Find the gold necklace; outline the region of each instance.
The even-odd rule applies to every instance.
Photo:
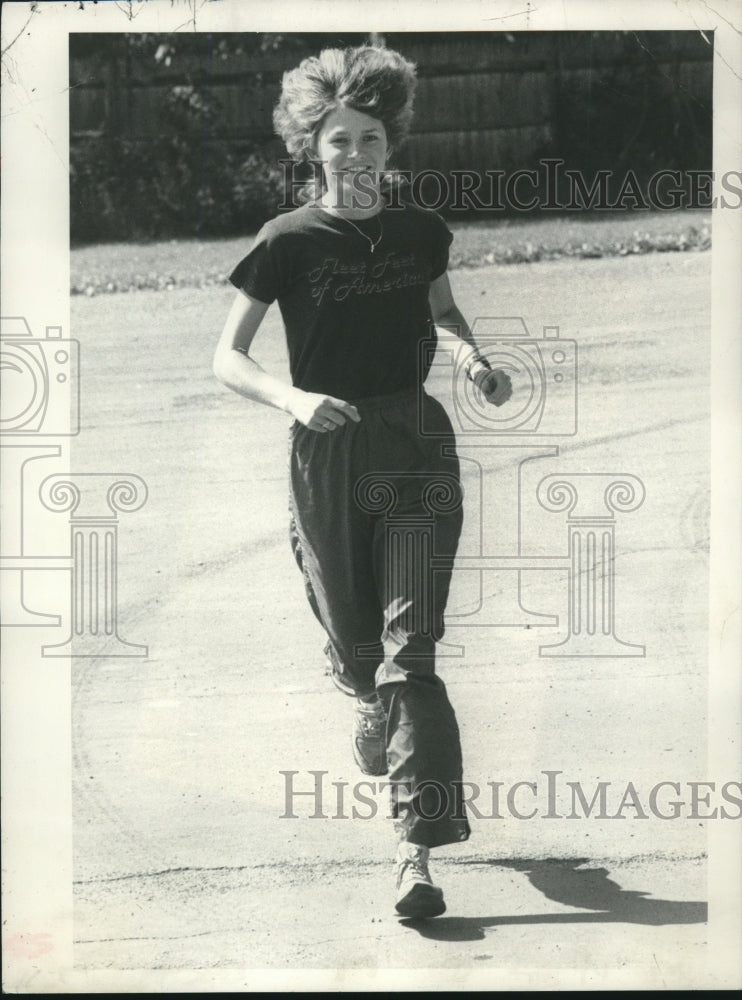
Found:
[[[348,218],[347,217],[339,216],[351,225],[362,237],[368,241],[370,248],[370,252],[372,254],[381,241],[383,234],[383,227],[381,219],[381,213],[378,213],[379,225],[379,230],[380,230],[378,238],[374,241]]]

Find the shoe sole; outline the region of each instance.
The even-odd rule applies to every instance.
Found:
[[[446,910],[446,906],[441,889],[421,882],[414,885],[402,899],[397,901],[395,908],[398,914],[403,917],[417,919],[431,918],[443,914]]]

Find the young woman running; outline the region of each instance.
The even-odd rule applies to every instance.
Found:
[[[443,406],[421,388],[429,367],[421,361],[420,342],[435,336],[434,324],[447,328],[466,343],[469,376],[493,405],[505,403],[513,391],[507,374],[488,369],[454,300],[446,273],[451,233],[438,214],[385,197],[385,171],[390,152],[403,141],[410,124],[415,83],[414,66],[392,50],[366,46],[343,50],[328,49],[284,75],[281,97],[273,115],[276,128],[294,159],[322,162],[322,182],[313,200],[266,223],[230,278],[238,290],[215,353],[214,372],[221,382],[246,397],[281,409],[294,417],[290,432],[291,541],[312,609],[328,635],[326,650],[336,685],[354,699],[353,754],[363,774],[389,776],[397,841],[396,911],[404,917],[432,917],[445,911],[442,890],[433,884],[428,869],[429,848],[467,840],[470,832],[461,796],[462,764],[459,730],[444,684],[435,672],[435,643],[444,633],[443,617],[462,520],[458,461],[453,430]],[[250,355],[251,344],[270,304],[278,301],[289,351],[291,385],[265,372]],[[420,560],[409,547],[392,542],[386,513],[399,521],[435,518],[433,559]]]

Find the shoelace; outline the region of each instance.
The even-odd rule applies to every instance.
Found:
[[[399,875],[399,882],[404,877],[405,873],[409,871],[412,875],[425,882],[430,883],[431,881],[427,865],[421,858],[405,858],[400,862]]]
[[[369,713],[364,711],[360,716],[361,726],[365,735],[372,736],[380,735],[385,731],[386,719],[384,714],[376,712]]]

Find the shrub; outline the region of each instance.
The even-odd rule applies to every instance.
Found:
[[[283,194],[282,174],[273,159],[258,151],[240,155],[227,144],[210,140],[208,130],[210,112],[201,95],[193,87],[175,87],[166,96],[165,112],[170,127],[153,140],[144,141],[105,133],[70,143],[71,240],[75,245],[99,241],[148,240],[175,237],[226,236],[254,230],[275,213]]]

